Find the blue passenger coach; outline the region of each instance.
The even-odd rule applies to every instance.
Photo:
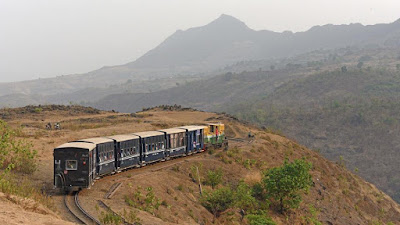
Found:
[[[195,153],[200,152],[204,150],[204,130],[205,126],[182,126],[184,127],[178,127],[186,131],[187,141],[187,155],[189,155]]]
[[[114,142],[113,140],[108,138],[102,137],[98,137],[96,138],[92,138],[75,141],[73,142],[78,142],[91,143],[96,145],[96,174],[100,176],[114,172],[115,168],[115,161]]]
[[[140,154],[141,156],[141,164],[144,164],[162,160],[165,160],[165,140],[164,133],[156,131],[146,131],[148,132],[143,132],[133,133],[133,135],[135,135],[139,137],[141,150]]]
[[[116,156],[115,166],[116,170],[121,170],[132,167],[139,166],[140,166],[140,143],[139,136],[133,135],[114,135],[114,136],[107,137],[111,139],[114,141],[115,156]]]
[[[186,147],[187,143],[186,134],[185,130],[176,128],[172,128],[168,129],[160,130],[160,132],[163,132],[165,136],[166,144],[166,148],[165,153],[166,157],[175,157],[182,156],[186,154]]]

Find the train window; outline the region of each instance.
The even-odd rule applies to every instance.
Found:
[[[77,170],[77,160],[66,160],[66,170]]]

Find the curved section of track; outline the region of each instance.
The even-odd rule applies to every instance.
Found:
[[[81,206],[79,202],[79,192],[72,192],[67,195],[64,196],[64,203],[69,212],[70,212],[79,223],[89,225],[100,225],[101,223],[85,211]]]

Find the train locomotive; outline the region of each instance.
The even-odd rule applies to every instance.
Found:
[[[206,126],[188,126],[178,127],[154,131],[140,132],[128,134],[92,138],[69,142],[61,145],[55,148],[53,153],[54,159],[54,187],[67,191],[78,190],[91,187],[95,180],[103,176],[131,168],[144,166],[150,163],[167,160],[177,157],[187,156],[201,152],[213,147],[227,147],[228,143],[224,133],[224,124],[220,123],[213,123]]]

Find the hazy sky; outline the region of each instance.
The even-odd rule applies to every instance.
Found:
[[[304,31],[315,25],[332,24],[346,24],[359,22],[363,24],[390,23],[400,18],[400,0],[256,0],[111,0],[56,0],[0,0],[0,82],[34,79],[68,74],[88,72],[104,66],[118,65],[133,61],[157,45],[177,30],[204,25],[219,17],[222,13],[234,16],[243,21],[252,29],[279,31],[289,30],[294,31]]]

